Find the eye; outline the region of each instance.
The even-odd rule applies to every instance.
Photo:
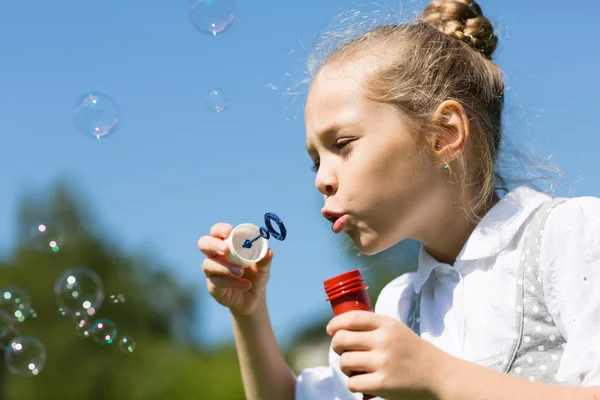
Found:
[[[342,150],[345,150],[346,151],[350,149],[347,146],[353,141],[351,140],[342,140],[337,142],[336,142],[333,147],[338,152],[342,152]]]
[[[311,168],[312,171],[316,173],[317,172],[318,172],[319,167],[320,163],[321,162],[317,160],[317,161],[314,162],[312,167]]]
[[[348,145],[354,140],[340,140],[333,145],[333,148],[336,153],[345,153],[349,152],[349,148]],[[320,161],[316,160],[313,164],[312,168],[311,168],[313,172],[318,172],[319,167],[320,165]]]

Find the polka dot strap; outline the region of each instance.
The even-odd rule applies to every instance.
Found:
[[[548,311],[545,303],[541,271],[539,265],[541,239],[543,234],[545,223],[552,209],[567,199],[557,198],[544,203],[535,214],[526,232],[517,279],[516,320],[516,331],[513,335],[513,345],[507,357],[495,369],[533,381],[538,381],[546,383],[555,383],[554,375],[557,371],[565,342]]]

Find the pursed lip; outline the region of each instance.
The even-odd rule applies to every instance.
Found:
[[[321,212],[324,217],[329,221],[333,223],[334,223],[341,217],[347,213],[343,212],[340,212],[326,209],[322,209]]]

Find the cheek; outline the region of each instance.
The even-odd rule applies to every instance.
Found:
[[[416,150],[407,146],[389,146],[382,151],[377,158],[373,159],[372,166],[373,174],[374,174],[384,179],[380,180],[387,185],[391,182],[396,182],[404,184],[408,184],[416,180],[420,180],[420,177],[423,173],[424,166],[420,157],[416,154]]]

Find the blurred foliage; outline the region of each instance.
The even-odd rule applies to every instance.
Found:
[[[103,232],[97,219],[69,184],[59,183],[48,193],[22,196],[17,214],[19,244],[6,259],[0,261],[0,288],[15,284],[30,293],[38,318],[29,318],[16,326],[22,335],[36,337],[42,341],[47,351],[47,364],[37,377],[22,377],[11,374],[4,364],[4,356],[0,360],[0,400],[38,400],[42,399],[81,400],[125,399],[129,400],[196,399],[235,400],[244,398],[235,349],[230,345],[215,349],[202,349],[191,341],[192,321],[195,315],[193,290],[175,281],[162,265],[156,265],[149,254],[132,254],[120,248],[109,233]],[[76,266],[85,266],[96,272],[103,279],[105,298],[104,304],[90,322],[97,318],[109,318],[117,324],[120,336],[132,336],[138,345],[130,355],[120,351],[117,340],[109,345],[102,345],[76,334],[74,322],[70,316],[60,316],[53,290],[54,281],[65,270]],[[30,233],[32,228],[47,220],[59,223],[66,239],[57,253],[42,253],[31,247]],[[110,304],[108,296],[121,293],[127,297],[124,304]]]
[[[186,287],[169,275],[166,266],[157,264],[155,255],[123,250],[113,234],[104,230],[97,216],[85,206],[86,202],[68,183],[59,182],[49,192],[25,195],[20,199],[17,220],[18,245],[0,264],[0,287],[19,286],[30,294],[37,318],[30,317],[16,325],[22,335],[39,338],[46,347],[48,361],[38,377],[24,377],[12,375],[4,364],[4,357],[0,357],[0,400],[37,400],[41,399],[82,400],[126,399],[130,400],[197,399],[232,400],[245,399],[235,349],[231,342],[218,348],[206,349],[193,342],[191,330],[196,313],[194,295],[199,292],[196,288]],[[118,326],[119,336],[132,336],[138,345],[130,355],[119,350],[118,339],[110,345],[102,345],[76,334],[72,317],[60,315],[53,289],[56,278],[67,269],[81,266],[90,268],[100,276],[104,285],[105,302],[90,322],[102,318],[112,319]],[[368,284],[373,303],[384,285],[401,274],[415,268],[417,244],[407,241],[374,257],[359,256],[349,240],[344,238],[343,247],[351,268],[360,268]],[[58,253],[41,252],[32,245],[31,230],[45,221],[58,223],[66,238]],[[288,362],[306,344],[329,340],[324,329],[329,319],[314,321],[297,335],[291,348],[284,351]],[[112,294],[123,294],[127,298],[124,304],[112,304],[107,298]]]

